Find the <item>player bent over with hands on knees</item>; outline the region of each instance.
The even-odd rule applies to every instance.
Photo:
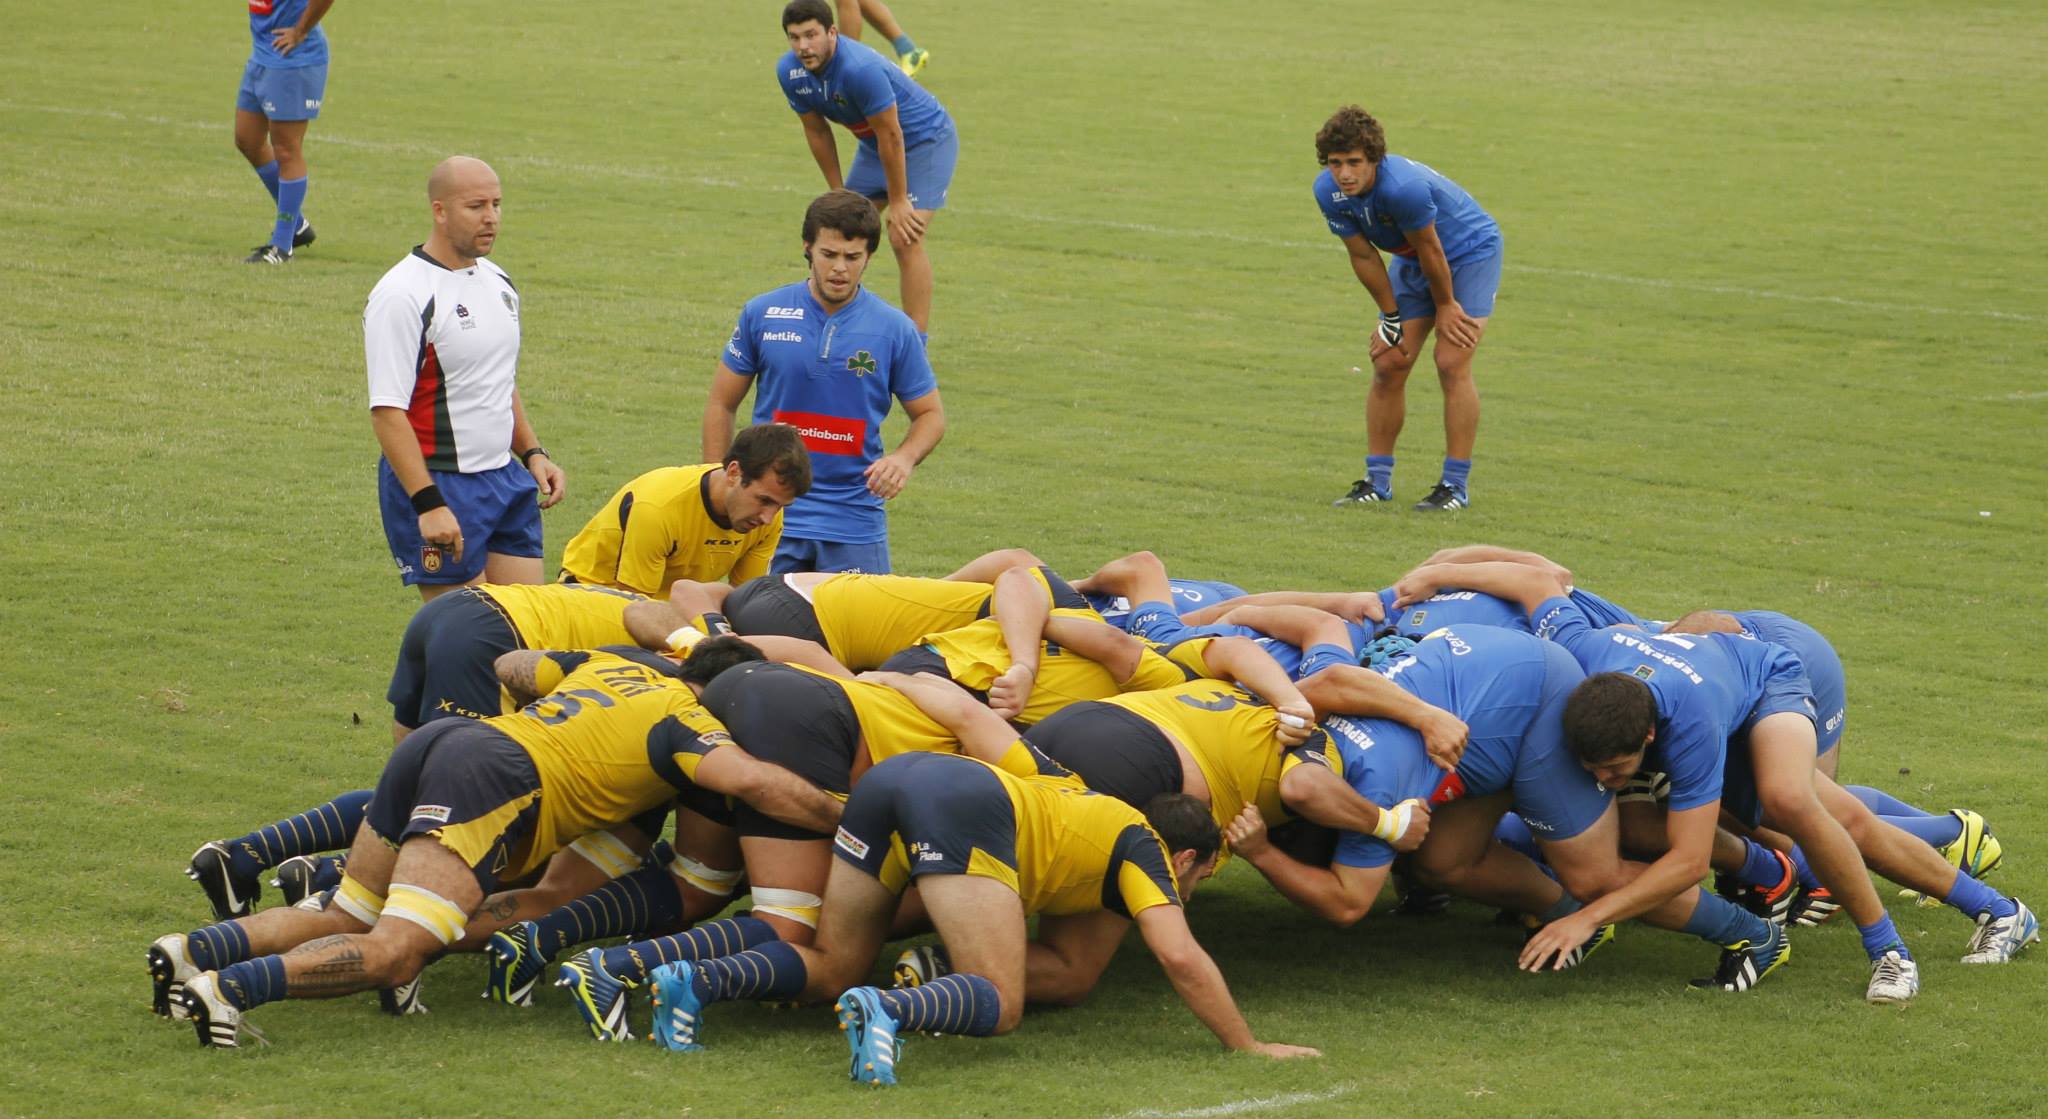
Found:
[[[1162,797],[1143,814],[1049,766],[1046,774],[1023,778],[965,756],[911,753],[883,761],[855,788],[832,846],[835,856],[814,942],[806,947],[775,940],[729,955],[664,965],[654,971],[656,1039],[670,1049],[701,1049],[702,1015],[710,1003],[735,999],[833,999],[852,1048],[852,1078],[867,1083],[895,1083],[899,1031],[918,1030],[985,1036],[1015,1029],[1027,997],[1027,975],[1051,955],[1074,953],[1106,960],[1133,922],[1185,1002],[1227,1047],[1275,1057],[1318,1055],[1311,1049],[1259,1041],[1245,1022],[1214,963],[1193,937],[1181,908],[1182,898],[1214,868],[1219,835],[1206,810],[1183,797]],[[903,891],[914,883],[946,946],[953,970],[918,987],[887,990],[860,985],[882,948]],[[1016,741],[1014,730],[947,681],[922,676],[891,678],[935,717],[957,722],[982,753]],[[1026,918],[1043,915],[1038,944],[1027,944]]]

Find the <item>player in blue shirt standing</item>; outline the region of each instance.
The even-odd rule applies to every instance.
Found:
[[[703,447],[708,458],[722,459],[731,441],[738,407],[751,389],[756,390],[752,423],[786,423],[797,428],[812,459],[813,487],[785,511],[782,539],[771,565],[771,574],[804,571],[887,573],[890,569],[885,501],[896,496],[944,435],[945,419],[941,398],[917,328],[906,315],[861,287],[861,278],[880,239],[881,218],[867,199],[848,190],[832,190],[811,202],[801,230],[809,277],[756,297],[745,305],[715,374],[703,420]],[[900,401],[912,422],[895,451],[882,454],[881,427],[893,401]]]
[[[1370,344],[1373,377],[1367,400],[1367,472],[1336,505],[1391,502],[1395,446],[1405,418],[1405,383],[1432,328],[1438,334],[1434,357],[1445,399],[1446,452],[1439,484],[1413,507],[1419,511],[1450,511],[1470,504],[1468,480],[1480,409],[1470,365],[1492,310],[1500,278],[1503,247],[1498,225],[1461,187],[1424,164],[1388,153],[1381,125],[1361,108],[1347,105],[1331,117],[1316,136],[1317,157],[1326,169],[1315,179],[1314,194],[1332,233],[1344,239],[1352,268],[1381,313]],[[1394,255],[1391,266],[1382,263],[1381,249]]]
[[[951,118],[935,97],[912,81],[899,66],[859,42],[841,38],[834,26],[832,8],[825,0],[793,0],[782,11],[782,25],[791,47],[777,62],[777,79],[790,107],[801,118],[808,147],[830,189],[847,188],[870,199],[885,212],[889,239],[899,265],[901,306],[920,331],[929,333],[933,280],[923,238],[936,211],[944,207],[958,153],[958,138]],[[851,172],[843,176],[831,122],[845,126],[858,141]]]
[[[281,264],[289,261],[295,248],[312,243],[316,234],[302,213],[309,179],[301,145],[309,123],[318,116],[324,95],[329,57],[326,38],[319,25],[334,0],[248,0],[253,47],[237,94],[234,136],[237,147],[250,163],[275,202],[275,223],[269,240],[252,251],[245,261],[254,264]]]

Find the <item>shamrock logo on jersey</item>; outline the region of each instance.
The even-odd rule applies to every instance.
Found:
[[[877,372],[879,365],[868,350],[859,350],[855,356],[846,359],[846,368],[858,376],[863,376]]]

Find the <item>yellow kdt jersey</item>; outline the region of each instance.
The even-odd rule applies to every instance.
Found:
[[[529,872],[555,850],[586,833],[615,826],[669,800],[689,787],[700,761],[713,750],[733,742],[721,723],[702,708],[692,690],[660,669],[655,654],[632,651],[549,652],[547,657],[562,676],[550,692],[515,713],[483,720],[515,741],[530,754],[541,781],[540,811],[532,835],[503,876],[509,880]]]
[[[561,573],[585,584],[598,584],[655,596],[666,596],[677,579],[705,582],[729,581],[735,585],[766,573],[782,532],[783,518],[779,511],[766,525],[747,533],[729,528],[711,506],[710,477],[724,468],[716,463],[657,469],[637,477],[620,489],[564,547]]]
[[[634,602],[646,601],[645,596],[597,585],[581,584],[484,584],[474,588],[499,609],[518,636],[524,649],[584,649],[634,643],[623,622],[624,609]]]
[[[1189,678],[1182,668],[1152,649],[1145,650],[1131,679],[1120,685],[1103,665],[1049,642],[1041,642],[1039,666],[1031,695],[1015,722],[1031,725],[1076,702],[1106,699],[1125,691],[1141,691],[1177,686]],[[925,635],[922,641],[944,657],[950,677],[965,687],[985,692],[996,678],[1011,667],[1012,661],[996,618],[985,618],[953,630]],[[1053,609],[1053,615],[1100,621],[1100,615],[1091,610]]]
[[[833,676],[797,664],[788,667],[827,681],[843,690],[854,710],[869,761],[874,765],[896,755],[916,752],[960,754],[960,742],[949,730],[929,717],[905,695],[885,685]],[[1038,754],[1019,740],[1002,759],[1002,769],[1020,776],[1039,776]]]
[[[1090,792],[1075,777],[1021,777],[997,769],[1011,800],[1016,820],[1016,886],[1027,914],[1070,915],[1108,908],[1129,918],[1154,905],[1181,904],[1166,847],[1138,810],[1114,798]]]
[[[1193,755],[1210,789],[1213,818],[1224,828],[1249,803],[1255,803],[1268,823],[1281,823],[1289,818],[1279,798],[1278,783],[1285,755],[1277,735],[1277,712],[1269,705],[1228,681],[1200,680],[1156,691],[1127,693],[1103,701],[1129,710],[1166,732]]]

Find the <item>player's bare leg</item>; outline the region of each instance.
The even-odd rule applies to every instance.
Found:
[[[799,840],[745,836],[739,840],[750,882],[756,892],[753,915],[767,923],[783,941],[799,945],[810,945],[817,935],[818,913],[794,915],[765,907],[761,900],[761,891],[779,891],[768,896],[802,895],[821,899],[834,862],[828,840]]]
[[[1559,884],[1544,875],[1528,857],[1494,841],[1493,830],[1512,799],[1507,792],[1461,800],[1443,804],[1432,813],[1429,835],[1415,853],[1415,868],[1425,883],[1433,888],[1531,916],[1540,916],[1557,903],[1563,891]]]
[[[280,121],[267,121],[269,146],[279,165],[278,171],[281,179],[297,179],[306,177],[307,169],[303,153],[303,142],[310,120]],[[238,113],[238,118],[246,114]]]
[[[252,167],[261,167],[276,158],[271,146],[269,135],[270,122],[260,114],[245,110],[236,110],[234,124],[234,140],[237,148]]]
[[[1132,603],[1171,601],[1171,586],[1164,563],[1151,551],[1139,551],[1104,564],[1094,572],[1072,584],[1076,590],[1084,594],[1102,594],[1126,598]]]
[[[462,939],[450,946],[449,951],[465,952],[481,950],[496,932],[521,922],[537,920],[562,906],[602,887],[612,876],[573,846],[564,848],[549,859],[539,882],[529,887],[500,891],[484,898],[471,917]],[[645,855],[652,841],[636,827],[626,824],[609,829],[609,833],[637,857]],[[598,833],[592,840],[601,840],[606,833]]]
[[[387,898],[387,914],[367,934],[331,936],[306,943],[283,956],[287,989],[291,998],[328,998],[366,990],[395,987],[412,979],[444,947],[444,939],[415,922],[388,915],[391,904]],[[469,914],[482,900],[482,892],[471,870],[461,858],[429,836],[417,836],[400,848],[391,876],[391,884],[410,886],[443,899],[462,914]]]
[[[1023,548],[1007,548],[984,553],[943,578],[947,581],[977,582],[992,583],[1005,571],[1018,567],[1033,567],[1041,565],[1043,561],[1033,553]]]
[[[1476,346],[1468,347],[1452,343],[1439,336],[1435,343],[1434,357],[1444,398],[1444,424],[1446,440],[1446,458],[1468,460],[1472,457],[1480,415],[1480,401],[1471,371]],[[1473,319],[1482,333],[1488,320],[1482,317]]]
[[[487,554],[485,569],[480,580],[495,584],[538,584],[544,582],[544,561],[542,557],[521,557],[492,552]]]
[[[993,1033],[1002,1034],[1014,1029],[1020,1019],[1026,995],[1026,922],[1021,897],[1013,890],[995,879],[963,875],[927,875],[919,879],[920,891],[957,974],[978,975],[993,984],[1000,997],[1000,1010]]]
[[[878,957],[890,928],[898,902],[897,895],[854,865],[834,859],[825,893],[832,899],[820,915],[816,938],[807,946],[798,946],[808,976],[801,1001],[812,1002],[834,1000],[845,990],[861,983]],[[926,885],[937,876],[928,876],[920,885]]]
[[[1822,803],[1818,792],[1812,722],[1796,712],[1781,712],[1766,717],[1749,730],[1755,778],[1765,821],[1793,838],[1803,849],[1816,876],[1848,910],[1859,926],[1869,926],[1887,917],[1870,879],[1863,859],[1850,835]]]
[[[1107,910],[1084,914],[1040,917],[1037,937],[1025,947],[1025,999],[1034,1003],[1071,1006],[1080,1004],[1092,992],[1128,931],[1130,922]]]
[[[898,265],[901,310],[910,318],[921,333],[929,333],[933,290],[932,268],[925,246],[936,210],[914,210],[921,232],[913,239],[900,236],[887,221],[887,206],[884,202],[877,202]]]
[[[1405,421],[1405,386],[1423,345],[1434,324],[1433,316],[1403,321],[1403,337],[1400,345],[1383,350],[1372,359],[1373,373],[1367,396],[1367,432],[1368,454],[1374,456],[1392,456]]]

